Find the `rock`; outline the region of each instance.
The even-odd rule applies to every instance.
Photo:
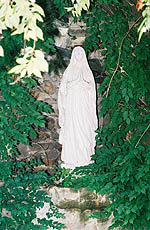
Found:
[[[35,87],[33,88],[31,92],[31,95],[37,99],[37,100],[44,101],[48,101],[48,99],[51,103],[52,99],[52,95],[56,92],[56,90],[52,82],[53,81],[47,80],[43,81],[40,85],[41,86]]]
[[[59,134],[58,134],[56,129],[54,129],[51,133],[51,138],[55,140],[58,140],[59,138]]]
[[[48,129],[46,128],[41,128],[37,130],[38,136],[39,137],[35,140],[33,141],[35,142],[38,143],[36,142],[40,143],[44,143],[44,141],[50,138],[50,133]]]
[[[59,219],[59,223],[60,222],[66,225],[66,230],[108,230],[108,228],[112,223],[112,216],[108,219],[103,220],[93,218],[89,218],[89,216],[91,216],[93,211],[97,211],[101,212],[101,210],[109,204],[109,201],[106,196],[102,197],[96,194],[97,193],[92,193],[83,188],[79,190],[74,190],[69,188],[65,188],[53,186],[52,187],[48,189],[48,194],[51,198],[53,203],[65,217],[64,219],[62,218]],[[46,218],[45,214],[49,207],[47,203],[46,202],[44,206],[42,209],[38,209],[36,213],[37,214],[37,218]],[[46,229],[53,230],[50,227]],[[53,216],[53,220],[55,221],[56,220]],[[96,203],[96,202],[98,198],[98,203]],[[93,205],[88,205],[90,203]]]
[[[73,22],[73,18],[70,18],[70,23],[69,21],[70,26],[69,27],[68,34],[73,37],[83,37],[85,38],[87,33],[86,32],[86,25],[83,21],[79,21],[78,19],[77,23],[75,23]]]
[[[43,92],[39,92],[36,94],[35,92],[35,95],[36,99],[42,101],[47,101],[45,100],[50,99],[50,95],[46,94],[48,93]]]
[[[101,222],[96,219],[90,218],[88,217],[92,214],[91,210],[86,210],[82,212],[78,209],[74,209],[70,210],[66,210],[62,212],[65,216],[65,219],[60,219],[61,222],[67,227],[66,230],[108,230],[108,228],[111,224],[111,219],[108,220],[104,222]]]
[[[19,143],[17,147],[19,151],[20,155],[17,156],[18,161],[19,160],[26,159],[30,157],[30,150],[31,152],[30,146],[20,143]]]
[[[93,58],[94,59],[89,59],[88,62],[91,69],[93,73],[95,80],[96,83],[100,83],[104,80],[105,76],[105,75],[102,71],[102,67],[101,63],[99,59]]]
[[[56,165],[59,159],[60,159],[61,149],[61,145],[54,139],[49,138],[49,135],[46,133],[42,131],[40,131],[40,138],[34,140],[30,146],[26,145],[20,143],[18,146],[18,149],[21,155],[17,156],[17,160],[25,160],[31,158],[37,158],[41,159],[43,163],[47,166],[51,166]]]
[[[75,39],[72,41],[71,47],[74,48],[76,46],[82,46],[85,40],[85,37],[79,37]]]
[[[71,57],[71,52],[72,54],[71,50],[57,46],[56,47],[57,49],[60,54],[64,59],[68,59],[68,63]]]
[[[53,130],[55,127],[55,119],[51,117],[48,117],[46,120],[46,125],[49,130]]]
[[[68,24],[64,25],[62,25],[61,21],[57,20],[55,22],[55,26],[56,24],[58,31],[59,29],[59,36],[55,36],[55,45],[60,47],[65,48],[69,47],[71,43],[71,39],[69,35],[68,36],[68,31],[69,29]]]
[[[44,81],[42,85],[41,83],[41,86],[44,92],[45,92],[49,95],[52,95],[55,91],[54,84],[53,86],[52,82],[48,81]]]
[[[102,210],[109,204],[109,200],[106,197],[106,196],[101,197],[101,196],[86,190],[85,188],[81,188],[80,190],[74,190],[70,188],[67,188],[51,187],[48,193],[52,198],[53,203],[58,207],[61,209],[68,209],[77,208],[82,210],[83,211],[88,209],[93,210]]]
[[[95,50],[91,53],[89,53],[89,59],[96,59],[100,61],[102,64],[103,62],[104,56],[101,55],[101,52],[105,49],[97,49],[99,50]]]

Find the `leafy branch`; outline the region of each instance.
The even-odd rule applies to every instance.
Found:
[[[43,33],[37,24],[37,22],[43,22],[44,12],[42,8],[32,0],[21,0],[23,1],[15,0],[10,1],[0,1],[0,34],[4,30],[11,29],[12,31],[11,35],[24,34],[24,54],[22,50],[21,52],[22,58],[17,58],[16,62],[19,64],[10,70],[9,73],[13,73],[18,75],[16,82],[20,80],[21,78],[26,77],[30,77],[34,75],[37,77],[42,78],[41,72],[48,72],[48,64],[44,57],[43,51],[39,50],[35,50],[35,44],[38,39],[43,40]],[[33,40],[33,47],[26,46],[26,41],[30,41],[28,40]],[[2,46],[0,46],[0,56],[3,56],[4,54]]]
[[[74,17],[75,16],[81,16],[81,14],[82,10],[86,10],[87,11],[89,9],[90,5],[90,0],[78,0],[74,1],[76,0],[71,0],[73,5],[73,7],[66,7],[66,9],[69,13],[71,11]]]
[[[150,30],[150,1],[148,0],[138,0],[136,7],[138,11],[143,9],[144,7],[143,13],[142,11],[143,20],[141,24],[138,29],[139,35],[138,41],[140,41],[141,38],[143,33],[145,33],[145,32]]]

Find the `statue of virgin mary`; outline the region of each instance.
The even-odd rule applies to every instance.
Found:
[[[59,143],[62,144],[62,148],[61,159],[63,162],[62,166],[66,168],[74,169],[76,167],[83,166],[87,165],[91,163],[91,155],[94,154],[95,140],[95,131],[97,127],[96,102],[96,94],[94,78],[91,70],[88,64],[85,52],[82,47],[74,47],[71,58],[70,63],[64,73],[61,82],[59,89],[58,96],[59,122],[60,128],[61,126],[59,137]]]

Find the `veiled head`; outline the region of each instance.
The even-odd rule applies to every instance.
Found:
[[[84,57],[84,52],[83,48],[79,47],[76,47],[73,52],[74,56],[77,62],[78,61],[82,61],[82,60]]]
[[[70,62],[67,68],[64,73],[63,78],[63,83],[69,81],[69,82],[81,79],[92,84],[94,89],[95,89],[95,84],[92,72],[89,66],[84,49],[82,47],[78,46],[73,49]]]
[[[81,65],[87,62],[87,61],[84,49],[82,47],[78,46],[79,47],[76,47],[73,49],[71,59],[70,64],[81,64]]]

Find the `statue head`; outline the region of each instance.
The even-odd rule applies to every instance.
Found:
[[[78,47],[74,48],[74,55],[77,62],[83,61],[82,60],[83,57],[84,59],[84,51],[81,47]]]
[[[70,59],[70,64],[74,64],[81,65],[85,64],[87,61],[85,52],[83,48],[79,46],[77,47],[75,47],[72,52],[71,61]]]
[[[92,86],[93,84],[93,88],[95,91],[95,84],[93,75],[88,63],[87,58],[85,52],[83,48],[79,46],[78,46],[73,49],[70,62],[67,68],[64,73],[63,77],[62,84],[67,83],[67,81],[72,82],[70,81],[74,81],[78,79],[82,79],[87,82],[89,82]]]

